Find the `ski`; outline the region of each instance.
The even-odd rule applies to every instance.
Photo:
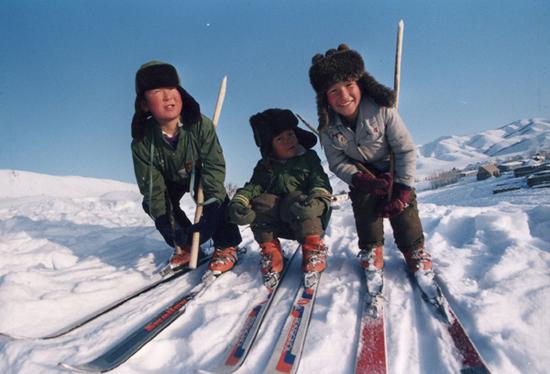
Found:
[[[360,331],[358,347],[356,357],[355,374],[382,374],[387,373],[387,356],[385,332],[384,311],[384,301],[382,293],[372,296],[366,291],[362,306]]]
[[[198,284],[189,291],[182,292],[172,300],[168,306],[163,307],[155,313],[153,317],[145,321],[123,338],[111,346],[103,353],[96,358],[86,363],[73,365],[63,362],[58,363],[58,366],[74,371],[85,372],[104,372],[109,371],[117,367],[126,361],[172,323],[180,316],[185,313],[188,304],[201,295],[212,285],[217,278],[224,274],[215,275],[208,270]]]
[[[298,251],[299,247],[294,252],[285,259],[285,264],[283,272],[278,282],[272,289],[265,288],[268,294],[249,311],[245,320],[238,332],[226,351],[224,358],[224,363],[219,367],[210,372],[213,373],[232,373],[241,367],[252,347],[264,319],[270,307],[276,293],[293,259]]]
[[[125,303],[155,288],[160,285],[171,281],[187,273],[192,270],[186,266],[174,269],[170,269],[167,265],[155,273],[153,281],[130,293],[117,299],[109,304],[88,314],[76,321],[54,332],[43,336],[35,337],[20,336],[2,333],[0,331],[0,336],[4,336],[16,340],[26,340],[30,339],[45,340],[57,338],[67,334],[115,309]],[[206,263],[210,260],[211,256],[204,256],[199,261],[200,265]]]
[[[315,301],[320,278],[320,274],[318,274],[317,281],[306,286],[306,278],[297,292],[291,309],[269,361],[265,372],[270,373],[295,373],[298,368],[302,352],[304,346]]]
[[[167,283],[187,273],[192,270],[186,266],[174,269],[168,269],[168,267],[164,267],[155,273],[157,279],[146,285],[130,293],[115,300],[109,304],[88,314],[76,321],[56,331],[46,335],[34,337],[13,335],[0,332],[0,336],[6,337],[10,339],[19,340],[28,340],[32,339],[43,340],[58,338],[71,332],[100,317],[127,302],[149,291],[162,284]],[[206,263],[210,260],[211,256],[204,256],[199,261],[200,265]],[[160,275],[162,271],[164,275]]]
[[[462,324],[443,293],[440,286],[441,281],[437,282],[437,278],[432,279],[435,283],[438,296],[436,299],[430,299],[422,290],[415,278],[415,283],[420,290],[423,299],[428,303],[436,318],[446,325],[446,330],[451,338],[458,354],[457,357],[461,364],[460,372],[465,374],[468,373],[484,374],[490,372],[480,353],[467,333]]]

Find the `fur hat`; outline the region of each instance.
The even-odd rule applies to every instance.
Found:
[[[337,49],[330,49],[324,54],[317,54],[313,56],[309,74],[310,82],[317,95],[317,101],[319,124],[319,129],[324,128],[329,122],[330,116],[335,114],[328,104],[326,94],[328,89],[336,83],[352,80],[356,81],[361,90],[362,95],[367,96],[374,100],[378,105],[390,107],[394,105],[395,101],[395,95],[393,91],[377,82],[365,69],[363,59],[357,51],[351,49],[345,44],[340,44]]]
[[[304,148],[309,149],[313,147],[317,141],[317,137],[312,133],[298,127],[298,119],[290,110],[286,109],[271,108],[250,117],[250,122],[254,135],[254,139],[256,144],[260,149],[263,158],[268,158],[272,152],[272,142],[274,138],[286,130],[293,129],[299,142]]]
[[[135,102],[135,112],[132,121],[132,137],[138,140],[142,139],[144,135],[145,122],[151,115],[151,113],[142,111],[142,103],[145,98],[145,92],[152,89],[166,87],[176,87],[181,95],[182,101],[182,105],[181,120],[184,125],[190,125],[201,120],[200,106],[192,96],[181,87],[178,74],[174,66],[160,61],[151,61],[142,65],[136,73],[135,82],[136,99]]]

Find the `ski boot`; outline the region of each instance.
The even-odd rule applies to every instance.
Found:
[[[185,246],[181,247],[177,245],[171,257],[168,262],[168,263],[161,268],[158,272],[162,277],[166,277],[173,274],[182,268],[188,265],[190,261],[191,255],[191,250],[190,246]]]
[[[191,250],[190,246],[186,246],[180,247],[181,246],[176,246],[176,248],[172,256],[169,261],[169,266],[173,269],[179,268],[189,264],[191,257]]]
[[[437,306],[441,305],[441,292],[434,279],[435,275],[430,254],[421,247],[411,251],[403,252],[410,272],[413,274],[425,298],[431,303]]]
[[[311,287],[317,283],[320,277],[320,274],[326,269],[327,253],[328,249],[324,244],[320,236],[318,235],[310,235],[305,238],[302,247],[303,258],[302,261],[302,270],[304,273],[304,283],[307,288]]]
[[[263,278],[263,282],[266,287],[270,289],[276,286],[280,279],[284,264],[284,259],[279,240],[275,239],[268,242],[260,243],[261,251],[261,262],[260,260],[261,271]]]
[[[209,269],[211,273],[217,276],[222,273],[226,272],[232,269],[237,261],[238,257],[238,247],[227,247],[225,248],[216,248],[213,256],[209,264]]]
[[[379,295],[382,295],[383,289],[383,269],[384,265],[383,250],[383,245],[368,249],[362,249],[357,256],[360,258],[361,266],[364,271],[366,279],[367,293],[373,298]]]

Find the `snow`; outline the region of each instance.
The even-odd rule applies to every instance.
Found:
[[[78,177],[58,177],[20,171],[0,170],[0,332],[21,337],[36,337],[53,332],[147,283],[171,252],[141,208],[141,197],[135,185]],[[478,182],[473,176],[442,189],[419,191],[420,213],[426,237],[426,245],[433,257],[436,270],[450,296],[449,300],[492,371],[496,373],[546,373],[550,364],[546,349],[550,344],[550,225],[550,189],[522,189],[493,195],[492,189],[512,176],[507,175]],[[225,346],[242,322],[248,310],[264,292],[258,267],[259,252],[249,229],[242,227],[243,243],[249,250],[235,270],[223,276],[199,298],[189,304],[186,313],[113,373],[158,373],[212,370],[221,362]],[[358,336],[358,313],[364,284],[356,255],[358,250],[350,201],[345,201],[333,214],[326,239],[330,249],[329,267],[323,275],[299,373],[352,373]],[[67,335],[49,340],[0,338],[0,373],[60,373],[66,371],[55,365],[61,361],[76,364],[93,359],[121,336],[152,315],[173,297],[191,289],[200,279],[201,271],[195,271],[161,286],[154,293],[142,295]],[[404,262],[393,241],[391,230],[386,223],[385,278],[387,341],[390,373],[456,373],[458,367],[447,337],[406,275]],[[289,308],[300,278],[300,255],[296,255],[255,344],[240,373],[256,373],[263,371]],[[495,135],[475,138],[476,146],[486,148]],[[186,199],[182,205],[189,214],[193,211],[192,202]],[[283,241],[287,252],[296,247],[295,242]],[[345,187],[332,177],[337,192]]]

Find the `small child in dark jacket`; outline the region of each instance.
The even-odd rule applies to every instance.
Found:
[[[261,269],[265,285],[270,289],[277,284],[284,266],[284,260],[279,238],[297,240],[302,246],[302,268],[310,284],[318,279],[318,275],[326,268],[327,248],[323,243],[322,238],[330,217],[330,201],[332,190],[327,176],[315,151],[311,149],[316,143],[317,139],[313,133],[298,128],[298,120],[290,110],[282,109],[268,109],[251,117],[250,121],[256,144],[260,149],[262,158],[255,167],[250,181],[237,191],[232,199],[228,208],[229,222],[241,225],[250,224],[255,238],[261,248]]]

